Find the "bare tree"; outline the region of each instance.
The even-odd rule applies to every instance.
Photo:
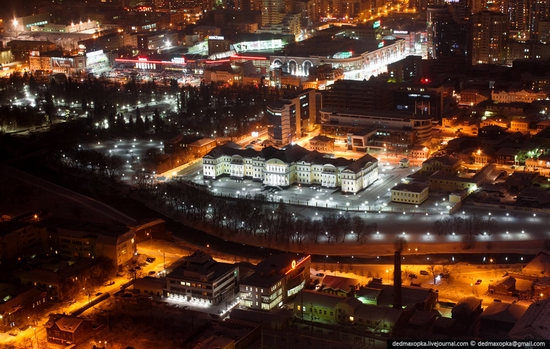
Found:
[[[395,251],[397,251],[401,252],[408,247],[408,243],[406,239],[404,237],[400,236],[397,236],[394,241],[394,245]]]
[[[436,285],[437,277],[439,274],[439,267],[434,263],[430,263],[427,268],[430,274],[432,275],[433,279],[433,284]]]

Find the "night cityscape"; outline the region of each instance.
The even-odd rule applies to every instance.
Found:
[[[2,0],[0,12],[0,349],[345,349],[409,347],[544,347],[550,345],[550,45],[550,0],[170,0]]]

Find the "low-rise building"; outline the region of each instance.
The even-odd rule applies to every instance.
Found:
[[[516,340],[546,340],[550,339],[550,326],[547,325],[550,323],[550,298],[532,303],[527,310],[510,331],[509,334],[510,338]]]
[[[121,224],[109,224],[94,222],[89,222],[80,220],[49,217],[35,224],[36,228],[48,235],[53,242],[54,248],[58,251],[59,255],[69,258],[77,257],[88,258],[94,258],[102,256],[107,257],[114,261],[115,265],[120,269],[130,260],[131,260],[136,252],[135,234],[133,230],[125,225]]]
[[[543,277],[535,280],[533,284],[533,288],[534,298],[539,300],[544,299],[550,298],[550,277]]]
[[[513,90],[503,91],[505,90],[498,91],[492,90],[491,95],[492,100],[497,103],[511,103],[516,102],[531,103],[538,100],[542,100],[546,99],[548,95],[548,91],[544,90],[537,91],[527,90]]]
[[[162,296],[166,287],[166,278],[162,277],[161,278],[151,277],[148,276],[143,278],[139,278],[135,280],[133,289],[138,292],[142,294],[146,294],[145,293],[157,296]]]
[[[303,290],[296,298],[294,304],[294,313],[297,318],[318,322],[325,322],[350,325],[352,324],[378,334],[391,334],[403,318],[403,310],[396,308],[366,304],[361,303],[359,300],[353,297],[343,297],[311,291]]]
[[[422,173],[434,173],[439,170],[441,174],[451,175],[455,175],[458,171],[462,162],[460,159],[454,157],[448,156],[442,156],[438,157],[432,157],[428,159],[422,163]]]
[[[52,314],[45,325],[47,336],[47,342],[65,345],[77,344],[85,340],[92,335],[93,331],[92,321],[87,319],[61,314]]]
[[[506,339],[502,336],[508,336],[509,332],[521,318],[527,310],[527,306],[515,303],[493,302],[488,305],[480,316],[480,333],[482,336],[497,339]]]
[[[280,306],[303,289],[305,285],[309,282],[310,274],[311,257],[307,255],[284,254],[269,257],[257,265],[253,274],[241,282],[239,287],[242,300],[241,304],[248,308],[260,310],[270,310]]]
[[[511,296],[516,291],[515,288],[516,279],[515,278],[511,276],[507,276],[507,277],[489,284],[488,289],[489,293],[499,295],[506,295]]]
[[[331,275],[328,275],[324,277],[320,287],[319,292],[335,295],[339,296],[348,297],[354,296],[355,292],[359,289],[360,283],[358,279],[353,278],[349,278]]]
[[[330,153],[334,151],[334,149],[335,139],[330,137],[318,135],[310,139],[309,143],[310,149],[315,150],[322,152]]]
[[[377,280],[373,280],[365,287],[361,287],[356,293],[355,297],[365,304],[369,304],[387,307],[393,306],[395,289],[394,285],[384,284]],[[438,299],[438,293],[432,289],[414,286],[407,286],[403,285],[401,288],[401,301],[403,305],[429,311],[433,310]]]
[[[413,204],[419,205],[428,199],[429,193],[429,185],[421,183],[401,183],[391,188],[391,201],[395,202]]]
[[[225,83],[230,85],[235,84],[241,84],[243,79],[243,71],[242,67],[227,65],[219,65],[215,66],[207,67],[204,71],[203,77],[205,82],[208,83],[212,82]]]
[[[45,250],[45,239],[42,238],[42,232],[35,227],[32,222],[15,220],[0,223],[0,263],[7,264],[23,259],[42,252]]]
[[[239,271],[237,266],[233,264],[217,262],[209,255],[203,251],[197,250],[191,255],[186,257],[184,263],[176,268],[166,276],[166,283],[165,296],[190,300],[194,300],[208,304],[216,305],[227,299],[232,299],[238,287]]]
[[[442,190],[449,191],[462,190],[466,189],[469,193],[479,188],[484,181],[492,174],[496,167],[494,164],[489,164],[485,166],[477,173],[471,177],[462,177],[443,174],[437,172],[428,177],[430,188],[430,190]]]
[[[0,331],[8,331],[13,328],[21,327],[29,324],[29,320],[39,316],[46,304],[47,298],[46,292],[43,291],[35,287],[19,293],[6,296],[7,300],[0,303]]]

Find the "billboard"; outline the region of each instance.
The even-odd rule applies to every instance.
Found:
[[[74,66],[74,62],[72,58],[61,58],[53,57],[52,60],[52,67],[55,68],[73,68]]]

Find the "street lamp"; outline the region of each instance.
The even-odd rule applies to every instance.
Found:
[[[12,21],[12,22],[14,29],[15,36],[16,38],[18,37],[18,33],[17,29],[18,25],[19,24],[17,19],[15,17]]]
[[[166,263],[165,256],[165,252],[161,252],[163,253],[163,271],[166,272],[166,266],[165,261]],[[158,250],[159,253],[162,251]]]
[[[33,327],[34,335],[36,343],[36,347],[38,348],[39,346],[37,337],[36,328],[37,327]]]

